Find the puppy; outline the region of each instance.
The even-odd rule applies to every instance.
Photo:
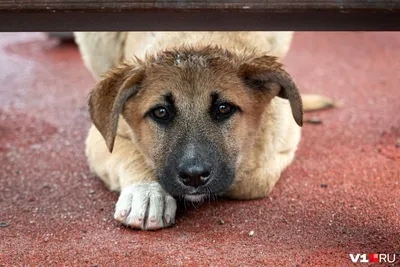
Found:
[[[252,199],[265,197],[270,193],[284,169],[292,162],[300,139],[303,120],[302,99],[295,83],[279,61],[289,49],[292,32],[155,32],[85,33],[74,33],[82,55],[87,67],[99,81],[90,94],[88,102],[90,116],[93,122],[86,141],[86,153],[90,168],[112,190],[121,192],[115,208],[114,218],[121,223],[135,228],[148,230],[166,227],[175,223],[176,199],[199,201],[218,195],[239,199]],[[314,96],[309,106],[317,109],[332,104]]]

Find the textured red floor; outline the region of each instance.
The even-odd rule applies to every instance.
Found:
[[[88,266],[145,266],[168,265],[191,266],[351,266],[349,253],[400,253],[400,148],[396,146],[400,133],[400,33],[296,33],[291,51],[285,61],[302,91],[320,93],[344,101],[343,108],[306,115],[319,117],[323,123],[319,125],[305,124],[303,138],[295,161],[284,174],[269,198],[253,201],[222,201],[180,211],[176,226],[156,232],[141,232],[122,227],[112,220],[113,208],[118,195],[107,191],[101,182],[89,173],[83,150],[84,141],[89,122],[85,106],[87,94],[94,81],[83,65],[77,50],[73,45],[60,46],[37,33],[0,34],[0,220],[0,265],[11,266],[63,265]],[[218,219],[222,219],[226,222],[221,226]],[[249,231],[254,231],[254,236],[249,236]]]

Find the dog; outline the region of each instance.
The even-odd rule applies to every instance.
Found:
[[[270,193],[285,168],[293,161],[301,136],[301,127],[303,123],[303,101],[296,84],[280,62],[289,49],[293,32],[76,32],[75,37],[85,64],[98,82],[90,94],[88,104],[92,124],[86,142],[86,153],[91,171],[103,180],[110,190],[121,191],[115,207],[114,217],[118,222],[136,229],[153,230],[174,225],[178,199],[199,202],[214,196],[223,196],[235,199],[250,199],[263,198]],[[305,110],[326,108],[332,106],[332,101],[323,97],[312,95],[303,98]]]

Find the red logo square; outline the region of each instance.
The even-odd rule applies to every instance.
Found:
[[[369,254],[369,262],[378,262],[379,255],[377,254]]]

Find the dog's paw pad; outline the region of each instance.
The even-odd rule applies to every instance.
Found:
[[[130,186],[123,189],[117,202],[114,217],[117,221],[134,228],[149,230],[153,230],[169,226],[175,223],[176,204],[176,200],[165,192],[157,182],[153,182],[149,183],[138,183]]]

